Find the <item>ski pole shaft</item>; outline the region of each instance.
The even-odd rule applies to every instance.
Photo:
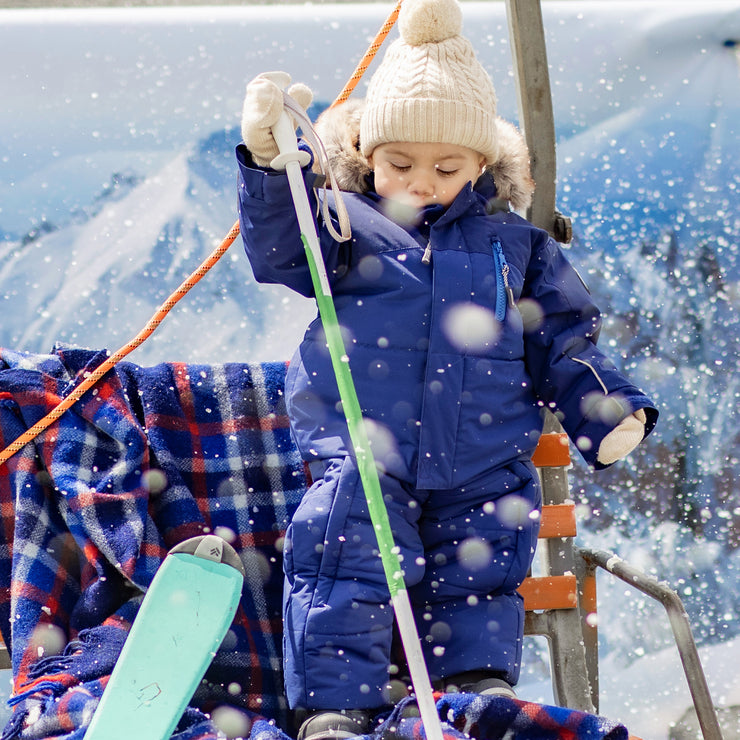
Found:
[[[306,153],[299,151],[292,123],[286,112],[272,131],[281,154],[270,164],[274,169],[285,168],[308,262],[320,315],[357,464],[389,589],[392,603],[422,720],[429,740],[443,740],[441,725],[434,701],[431,683],[421,649],[420,642],[386,508],[384,503],[376,466],[349,365],[349,361],[339,325],[314,219],[309,202],[301,169],[307,162]]]

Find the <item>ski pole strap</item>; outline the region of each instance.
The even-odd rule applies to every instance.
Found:
[[[289,95],[283,91],[284,106],[294,118],[302,130],[302,136],[312,148],[320,172],[329,182],[335,198],[335,205],[340,229],[338,233],[332,223],[329,213],[326,184],[322,185],[322,214],[328,230],[333,238],[340,242],[348,241],[351,237],[351,229],[348,215],[341,191],[338,185],[327,153],[323,143],[316,133],[313,125],[305,110]]]

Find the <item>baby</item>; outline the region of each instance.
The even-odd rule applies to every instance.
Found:
[[[335,163],[352,229],[352,240],[338,241],[322,215],[316,216],[321,245],[360,403],[370,426],[383,494],[431,676],[437,686],[513,696],[520,669],[524,614],[518,589],[530,566],[537,538],[540,486],[530,459],[541,432],[544,411],[553,409],[586,461],[600,469],[627,455],[653,427],[658,415],[649,398],[622,375],[596,346],[601,316],[580,278],[555,241],[511,210],[526,207],[532,191],[526,149],[514,128],[497,118],[494,86],[462,32],[462,15],[457,0],[405,0],[399,19],[400,33],[371,79],[364,105],[346,104],[331,112],[326,145]],[[299,719],[301,740],[347,737],[367,731],[372,715],[393,701],[388,691],[394,621],[388,591],[320,320],[312,321],[289,369],[285,387],[292,434],[314,478],[288,529],[285,550],[284,668],[288,701]],[[261,75],[248,85],[242,128],[244,144],[237,147],[241,233],[257,280],[284,284],[308,297],[314,293],[286,176],[268,166],[278,152],[270,132],[283,108],[281,89]],[[290,91],[302,105],[310,104],[310,90],[296,85]],[[305,180],[316,207],[316,176],[306,166]],[[330,215],[335,220],[334,193],[327,193]]]

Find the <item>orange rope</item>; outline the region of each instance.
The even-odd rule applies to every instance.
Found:
[[[109,357],[104,362],[88,375],[50,412],[0,452],[0,465],[3,464],[57,420],[110,370],[120,361],[143,343],[158,327],[170,311],[189,291],[196,283],[200,281],[225,253],[240,233],[240,227],[238,219],[221,243],[201,264],[160,306],[144,327],[135,337]],[[333,102],[331,108],[347,100],[368,67],[397,19],[402,0],[398,0],[397,5],[388,17],[342,91]]]
[[[395,7],[388,17],[363,57],[358,64],[355,70],[345,86],[330,107],[333,107],[346,101],[371,63],[380,47],[395,23],[398,17],[401,6],[403,0],[398,0]]]

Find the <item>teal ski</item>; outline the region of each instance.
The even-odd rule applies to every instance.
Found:
[[[239,603],[244,577],[243,565],[235,551],[222,539],[213,534],[189,539],[172,549],[158,570],[145,597],[85,736],[85,740],[165,740],[170,737],[232,623]]]

